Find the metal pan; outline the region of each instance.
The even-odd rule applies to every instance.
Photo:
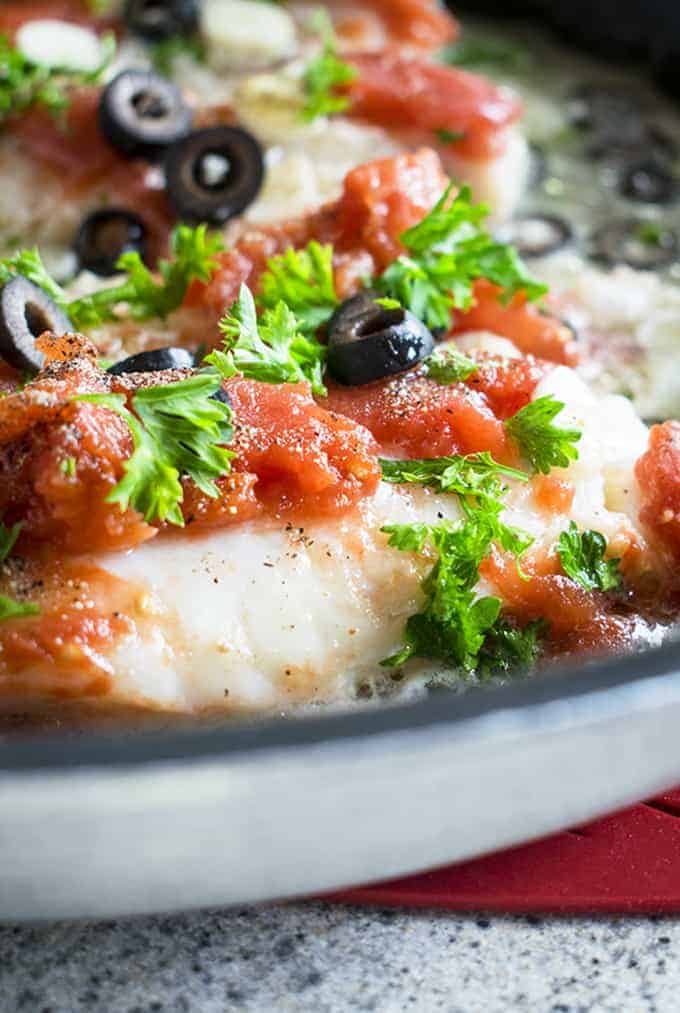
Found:
[[[654,651],[588,665],[582,663],[555,674],[495,691],[473,690],[464,697],[440,694],[416,704],[210,730],[49,738],[5,742],[0,750],[0,917],[5,919],[77,916],[97,917],[247,902],[312,893],[420,870],[548,833],[680,782],[680,644],[672,643]],[[618,56],[644,52],[667,83],[677,82],[680,48],[680,7],[660,0],[612,0],[597,6],[577,0],[568,7],[538,0],[484,0],[499,13],[553,17],[562,33],[573,14],[574,34],[591,48],[606,46]]]
[[[420,703],[350,714],[284,720],[207,732],[41,739],[4,745],[0,758],[0,917],[5,919],[80,916],[97,917],[247,902],[312,893],[420,870],[548,833],[664,788],[680,779],[680,643],[646,653],[592,665],[494,691],[475,690],[464,696],[438,695]]]

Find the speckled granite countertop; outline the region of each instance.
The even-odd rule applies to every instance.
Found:
[[[652,918],[594,920],[478,917],[361,910],[335,906],[297,905],[102,923],[60,923],[34,927],[0,927],[0,1010],[4,1013],[194,1013],[310,1011],[318,1013],[341,1011],[448,1011],[452,1013],[551,1013],[651,1011],[674,1013],[680,1008],[680,920]]]

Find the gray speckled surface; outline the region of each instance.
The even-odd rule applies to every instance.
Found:
[[[315,904],[286,906],[101,923],[58,923],[34,927],[0,926],[0,1010],[4,1013],[90,1013],[227,1013],[231,1011],[315,1011],[449,1011],[453,1013],[543,1013],[654,1011],[674,1013],[680,1008],[680,921],[667,918],[585,919],[494,918],[353,909]]]

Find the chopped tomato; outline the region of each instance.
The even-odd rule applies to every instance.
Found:
[[[408,131],[421,130],[430,138],[437,130],[444,129],[464,135],[452,148],[464,158],[484,161],[502,153],[505,148],[505,129],[521,115],[521,105],[512,96],[483,77],[455,68],[411,58],[395,48],[377,52],[352,54],[346,59],[358,70],[358,78],[347,88],[351,103],[349,115],[393,129]]]
[[[484,394],[461,384],[445,387],[412,372],[397,377],[359,387],[331,386],[327,399],[322,402],[328,408],[352,419],[369,429],[384,451],[411,457],[431,457],[489,451],[496,460],[505,461],[512,459],[512,452],[501,421],[497,418]]]
[[[2,577],[1,592],[36,604],[40,610],[39,615],[3,621],[0,625],[0,695],[5,703],[12,695],[25,702],[30,697],[46,697],[60,699],[101,696],[110,689],[114,675],[111,663],[106,657],[120,638],[135,631],[130,616],[139,615],[139,588],[87,563],[65,560],[57,556],[51,559],[22,560],[20,569]]]
[[[87,194],[92,204],[98,206],[104,201],[110,205],[120,205],[137,211],[144,220],[152,240],[150,255],[154,258],[166,251],[168,235],[174,218],[156,171],[143,160],[125,158],[109,144],[99,127],[97,111],[100,93],[97,89],[87,88],[74,93],[64,120],[55,117],[46,110],[36,107],[19,117],[12,128],[22,151],[56,177],[68,196],[77,197]]]
[[[340,513],[374,492],[380,479],[380,468],[377,458],[377,446],[366,429],[347,418],[331,413],[315,403],[306,385],[272,385],[246,380],[234,380],[228,385],[237,425],[234,446],[237,456],[234,468],[258,475],[255,496],[274,514],[281,515],[292,512],[303,512],[305,516]]]
[[[537,360],[532,356],[521,358],[499,358],[484,355],[477,358],[477,370],[465,381],[466,387],[483,393],[498,419],[508,419],[528,404],[538,383],[550,369],[549,364]]]
[[[525,558],[522,563],[522,571],[532,579],[526,580],[519,575],[515,560],[495,550],[480,566],[481,575],[492,581],[503,599],[505,610],[523,625],[538,619],[545,619],[549,626],[549,645],[552,653],[603,653],[609,651],[621,651],[633,643],[636,619],[613,615],[606,596],[598,592],[586,591],[575,582],[562,574],[557,557]]]
[[[659,425],[654,425],[650,432],[648,449],[637,462],[635,472],[641,489],[641,500],[640,519],[671,552],[676,560],[680,560],[680,421],[669,421]]]
[[[578,351],[572,330],[556,318],[542,313],[536,305],[528,301],[523,293],[517,293],[506,306],[499,299],[500,289],[485,279],[479,279],[474,286],[474,303],[471,309],[456,313],[452,330],[455,334],[468,331],[485,330],[509,338],[521,352],[556,363],[574,365],[578,360]]]

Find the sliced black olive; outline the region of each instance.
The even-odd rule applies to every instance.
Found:
[[[33,374],[38,372],[44,364],[44,355],[36,348],[35,339],[47,330],[59,335],[72,332],[73,326],[68,317],[43,290],[23,276],[18,275],[4,285],[0,293],[0,354],[6,362],[18,369],[25,370]]]
[[[678,239],[674,232],[655,223],[632,219],[628,219],[607,224],[596,231],[592,237],[592,254],[594,258],[608,264],[624,263],[637,269],[650,270],[667,266],[678,256]]]
[[[146,229],[141,219],[135,214],[124,209],[110,208],[92,213],[84,219],[76,236],[74,247],[81,268],[106,278],[117,273],[117,261],[122,254],[128,252],[138,252],[143,260],[146,252]]]
[[[434,351],[434,338],[429,329],[411,313],[403,308],[389,310],[375,302],[375,294],[364,292],[345,301],[334,313],[327,325],[328,343],[328,370],[333,379],[344,385],[358,386],[405,371],[415,366]]]
[[[645,203],[653,203],[666,204],[674,200],[678,192],[678,181],[669,170],[654,160],[643,160],[630,165],[624,170],[620,182],[620,189],[622,194],[632,200]]]
[[[127,155],[137,155],[154,158],[169,145],[186,136],[191,129],[192,113],[177,87],[165,78],[151,71],[132,69],[121,72],[108,84],[102,93],[99,105],[99,119],[101,130],[112,145]]]
[[[503,242],[512,244],[516,247],[521,256],[528,258],[544,256],[555,252],[570,242],[573,237],[573,229],[567,221],[555,215],[534,214],[521,217],[511,221],[497,231],[498,238]]]
[[[122,360],[116,363],[108,369],[109,373],[117,375],[128,373],[135,373],[156,372],[174,369],[193,368],[195,363],[193,354],[186,349],[179,347],[166,347],[142,352]]]
[[[219,126],[195,131],[169,148],[165,159],[166,191],[169,200],[181,218],[189,221],[222,224],[241,212],[253,202],[261,187],[264,177],[264,162],[261,146],[252,134],[239,127]]]
[[[150,41],[160,41],[175,36],[190,35],[198,29],[199,4],[196,0],[127,0],[124,12],[125,21],[131,31]]]
[[[650,157],[662,161],[672,161],[677,155],[677,146],[674,140],[662,129],[631,116],[631,121],[599,126],[593,133],[592,138],[586,149],[588,156],[597,160],[601,159],[644,158]]]

